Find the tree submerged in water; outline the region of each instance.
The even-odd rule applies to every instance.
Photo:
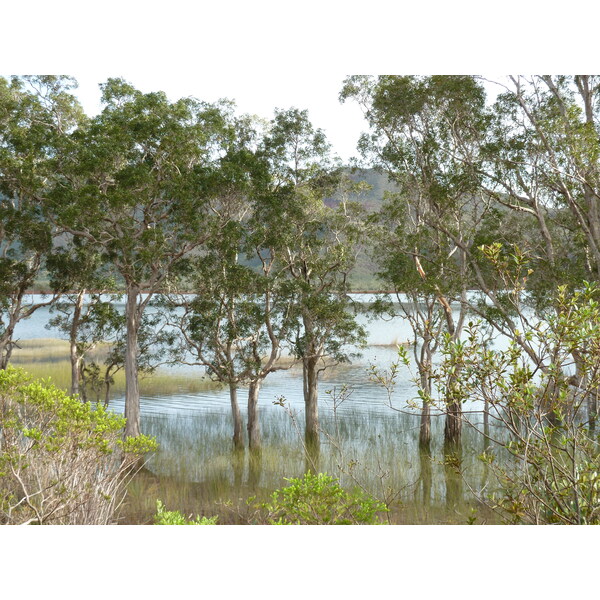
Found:
[[[442,350],[443,361],[438,371],[439,381],[446,381],[448,372],[461,373],[454,381],[453,393],[462,403],[478,401],[485,406],[483,423],[467,421],[487,439],[487,446],[481,457],[495,475],[499,489],[490,494],[483,492],[480,499],[499,512],[506,521],[517,523],[600,524],[600,451],[595,424],[600,383],[600,318],[599,289],[594,285],[586,284],[583,290],[572,295],[563,287],[558,289],[557,300],[560,310],[557,316],[536,324],[523,334],[532,346],[538,348],[538,362],[534,363],[519,343],[512,340],[506,350],[488,348],[479,324],[471,322],[466,329],[466,341],[447,340]],[[576,368],[577,377],[567,375]],[[579,355],[576,362],[572,356],[575,351]]]

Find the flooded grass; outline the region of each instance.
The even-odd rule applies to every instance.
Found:
[[[303,402],[297,398],[291,401],[292,417],[285,409],[269,403],[283,390],[286,395],[296,385],[301,390],[301,365],[288,358],[281,363],[291,367],[278,387],[265,388],[265,404],[261,406],[262,451],[259,459],[233,451],[231,415],[227,396],[216,382],[178,370],[160,370],[151,376],[141,378],[140,386],[146,408],[142,412],[142,432],[157,437],[159,449],[130,484],[121,517],[123,523],[153,523],[157,500],[161,500],[168,510],[179,510],[185,515],[218,516],[221,524],[256,523],[256,503],[266,501],[274,490],[286,485],[286,478],[300,477],[308,470],[328,473],[336,477],[345,489],[361,488],[389,506],[388,522],[394,524],[494,523],[495,515],[477,502],[473,493],[492,484],[487,468],[477,457],[485,448],[484,440],[473,428],[464,428],[459,474],[455,466],[445,464],[443,446],[443,417],[433,417],[431,455],[423,455],[418,448],[419,419],[417,415],[395,411],[385,406],[385,393],[366,382],[365,370],[368,360],[329,368],[322,374],[323,389],[345,382],[355,387],[357,393],[334,412],[330,397],[323,392],[320,405],[321,451],[317,461],[307,455],[303,445]],[[13,355],[13,362],[37,377],[50,378],[59,387],[69,390],[71,376],[67,341],[53,339],[22,340]],[[124,373],[118,372],[110,396],[113,409],[120,411],[125,388]],[[96,357],[101,358],[105,349],[99,348]]]
[[[40,339],[21,340],[18,347],[13,351],[11,362],[16,366],[22,368],[35,377],[42,379],[50,379],[54,385],[66,391],[71,389],[71,366],[69,358],[69,343],[65,340],[45,338]],[[193,376],[159,368],[154,373],[140,376],[140,393],[147,396],[166,396],[181,393],[195,394],[203,391],[221,389],[221,384],[201,375]],[[114,374],[114,383],[111,387],[111,399],[125,393],[125,372],[121,370]],[[89,359],[102,362],[106,356],[108,346],[102,345],[90,353]]]
[[[218,516],[221,524],[255,523],[254,504],[267,500],[272,491],[285,485],[285,478],[300,477],[308,470],[328,473],[335,476],[346,490],[359,487],[389,505],[390,511],[386,516],[390,524],[439,524],[494,523],[495,515],[476,501],[469,487],[477,490],[490,481],[486,468],[476,457],[482,450],[482,441],[470,430],[465,431],[460,474],[454,468],[444,464],[443,447],[434,444],[429,457],[418,452],[418,418],[404,414],[386,416],[378,412],[348,411],[341,417],[322,415],[322,440],[320,456],[316,464],[307,458],[301,439],[289,415],[275,408],[263,411],[262,451],[259,460],[232,450],[230,417],[225,410],[207,412],[201,415],[146,415],[142,420],[143,431],[159,439],[160,449],[149,461],[146,470],[132,482],[123,516],[127,523],[151,523],[158,498],[171,510],[179,510],[186,515]],[[434,439],[442,439],[443,421],[438,419],[433,422]],[[256,498],[248,506],[247,499]]]

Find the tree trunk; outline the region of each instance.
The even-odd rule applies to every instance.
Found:
[[[484,434],[484,442],[486,450],[490,444],[489,438],[490,434],[489,419],[489,402],[487,397],[484,402],[483,422],[484,428],[483,432]]]
[[[0,340],[0,370],[5,370],[9,363],[13,345],[12,340],[12,332],[11,332],[4,336]]]
[[[431,439],[431,419],[430,406],[428,402],[424,400],[422,406],[422,410],[420,423],[419,444],[420,449],[428,451],[430,449]]]
[[[420,387],[426,398],[431,396],[432,381],[431,378],[431,369],[433,352],[432,347],[433,339],[429,327],[424,327],[420,352],[416,352],[416,338],[415,341],[415,356],[418,366]],[[419,445],[419,450],[429,453],[431,441],[431,407],[425,398],[422,404],[422,409],[420,422]],[[428,313],[427,320],[431,321],[433,310],[433,305],[428,302]],[[417,336],[417,329],[413,326],[413,331]]]
[[[248,468],[248,488],[253,491],[257,490],[261,478],[263,465],[262,462],[262,455],[259,448],[255,448],[249,455]]]
[[[432,480],[432,458],[429,448],[422,447],[419,451],[420,477],[419,475],[421,486],[421,502],[424,507],[429,507],[431,502]]]
[[[447,404],[446,419],[444,433],[444,444],[446,448],[452,450],[460,444],[461,436],[462,412],[460,403],[455,402],[451,402]]]
[[[460,473],[461,461],[460,455],[455,454],[452,461],[445,460],[444,469],[446,492],[446,509],[455,512],[460,506],[462,495],[462,478]]]
[[[310,450],[313,455],[318,450],[320,445],[319,432],[318,393],[317,357],[311,356],[303,360],[304,399],[305,401],[305,439],[306,445]]]
[[[588,425],[590,432],[595,432],[596,428],[596,423],[598,412],[598,402],[599,388],[595,388],[588,393],[587,401]]]
[[[0,339],[0,370],[5,370],[8,366],[15,343],[13,341],[13,337],[14,331],[17,321],[14,310],[10,314],[8,323],[4,332]],[[19,297],[18,306],[19,307],[21,301]]]
[[[77,336],[79,328],[84,299],[85,289],[78,294],[75,304],[73,316],[71,324],[69,341],[70,345],[71,375],[71,396],[79,394],[80,390],[81,370],[82,358],[79,354],[77,347]]]
[[[243,481],[244,468],[245,454],[242,447],[240,450],[236,449],[232,454],[232,466],[234,477],[234,488],[239,495]]]
[[[260,381],[254,381],[250,383],[248,394],[248,421],[247,426],[249,445],[249,449],[252,451],[260,451],[260,427],[258,419],[258,398],[260,385]]]
[[[110,389],[111,381],[110,376],[108,370],[107,370],[105,374],[105,378],[104,383],[105,389],[104,406],[106,409],[109,405],[110,397]]]
[[[231,406],[233,419],[234,431],[233,437],[234,449],[239,450],[243,450],[244,446],[243,434],[242,419],[237,397],[237,384],[230,382],[229,386]]]
[[[125,437],[131,437],[136,436],[140,434],[140,401],[137,362],[138,345],[137,341],[139,326],[138,302],[140,291],[138,286],[128,286],[127,293],[126,316],[127,334],[126,343],[125,366],[126,389],[125,398],[125,416],[126,420]]]

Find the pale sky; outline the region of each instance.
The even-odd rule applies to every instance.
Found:
[[[223,97],[235,100],[240,113],[251,113],[270,120],[276,107],[307,109],[313,126],[324,129],[335,152],[345,161],[357,154],[356,146],[360,133],[366,129],[359,107],[351,101],[341,105],[337,99],[345,76],[352,74],[459,74],[525,72],[568,73],[597,71],[594,19],[576,20],[576,5],[586,6],[584,0],[571,0],[569,15],[555,13],[540,1],[504,0],[501,11],[491,5],[484,9],[478,0],[412,2],[316,0],[283,3],[273,0],[203,2],[199,0],[87,0],[30,0],[26,3],[4,3],[2,10],[3,53],[0,57],[0,74],[59,73],[76,76],[80,84],[79,96],[88,115],[100,109],[98,85],[109,77],[122,76],[143,92],[164,90],[172,100],[190,95],[209,102]],[[560,37],[548,38],[548,32],[560,30]],[[525,28],[527,20],[535,22],[535,27]],[[568,27],[569,20],[575,19],[577,27]]]

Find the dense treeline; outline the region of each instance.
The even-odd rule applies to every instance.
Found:
[[[279,111],[267,126],[235,114],[231,103],[208,104],[189,98],[171,103],[163,93],[141,93],[122,80],[112,79],[102,86],[103,111],[93,119],[85,116],[70,92],[75,82],[65,77],[24,77],[2,82],[2,336],[0,346],[3,369],[8,364],[15,342],[13,335],[16,324],[42,306],[53,304],[63,315],[56,321],[70,337],[74,393],[80,391],[86,350],[101,339],[114,339],[119,356],[112,353],[105,370],[105,380],[116,361],[121,360],[126,376],[126,436],[140,434],[138,371],[152,364],[150,353],[162,343],[170,345],[174,360],[192,359],[207,368],[212,377],[230,385],[236,447],[244,447],[236,390],[242,385],[248,385],[248,441],[250,448],[259,448],[258,392],[266,375],[282,367],[280,359],[284,346],[304,367],[308,441],[318,446],[318,377],[324,361],[347,361],[345,347],[363,335],[348,307],[348,274],[355,261],[355,252],[364,224],[360,208],[346,198],[356,184],[345,177],[322,132],[313,128],[305,112],[294,109]],[[51,299],[25,306],[23,297],[43,268],[47,273],[53,293]],[[120,290],[126,297],[125,313],[121,319],[99,293]],[[172,327],[161,337],[161,323],[146,310],[156,299]],[[91,304],[84,307],[84,295],[92,289]],[[323,200],[336,196],[341,199],[328,207]],[[192,291],[194,300],[176,294]]]
[[[144,94],[118,78],[102,84],[103,112],[90,119],[72,94],[72,78],[46,76],[0,79],[0,368],[10,362],[16,324],[49,303],[62,314],[60,322],[71,343],[72,393],[81,392],[87,350],[101,339],[114,341],[104,378],[120,360],[126,373],[126,436],[140,434],[138,372],[153,365],[152,349],[168,347],[170,360],[203,365],[213,378],[229,386],[236,448],[245,446],[238,396],[240,387],[248,388],[247,445],[259,450],[258,392],[266,376],[289,363],[280,361],[284,351],[303,366],[307,446],[319,449],[318,379],[325,366],[348,360],[365,337],[348,294],[358,265],[373,264],[382,288],[404,295],[401,307],[413,328],[417,391],[422,400],[420,446],[427,453],[431,442],[430,410],[437,405],[446,414],[445,441],[448,453],[459,451],[464,402],[477,397],[485,402],[485,435],[490,435],[489,419],[499,419],[518,439],[510,450],[530,464],[531,436],[538,440],[543,460],[553,462],[546,424],[562,429],[573,450],[566,450],[566,462],[577,463],[581,447],[591,457],[597,408],[598,366],[595,330],[582,333],[583,323],[594,327],[600,257],[599,80],[597,76],[507,78],[501,94],[491,103],[482,79],[468,76],[354,76],[347,78],[339,98],[361,105],[369,131],[357,142],[364,169],[375,168],[390,181],[366,207],[355,201],[367,187],[336,160],[322,131],[313,127],[305,110],[278,110],[269,123],[238,115],[232,102],[211,104],[188,98],[172,102],[161,92]],[[53,294],[33,303],[24,302],[25,294],[42,272],[47,273]],[[118,315],[98,293],[119,290],[126,296],[125,315]],[[510,340],[511,356],[489,353],[489,338],[498,333]],[[554,480],[554,497],[581,484],[575,475],[565,475],[567,484]],[[483,379],[495,371],[496,385],[483,385]],[[393,304],[377,303],[375,310],[394,311]],[[440,369],[433,365],[436,352],[445,357]],[[506,420],[518,403],[518,421]],[[94,290],[86,307],[82,299]]]

